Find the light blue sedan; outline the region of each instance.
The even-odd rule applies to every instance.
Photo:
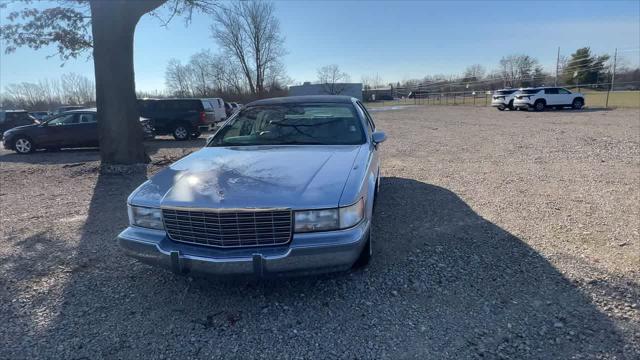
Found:
[[[127,254],[147,263],[170,269],[177,273],[204,273],[218,275],[252,275],[261,276],[316,273],[338,271],[368,264],[372,254],[371,225],[374,202],[379,189],[380,163],[379,155],[380,145],[387,137],[377,129],[369,113],[357,99],[340,96],[301,96],[260,100],[249,104],[229,119],[208,141],[206,146],[166,168],[138,187],[128,198],[129,227],[119,234],[117,241]]]

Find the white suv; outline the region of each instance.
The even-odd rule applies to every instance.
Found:
[[[571,107],[577,110],[582,108],[585,104],[584,95],[580,93],[573,93],[567,89],[554,87],[543,87],[541,88],[531,88],[521,89],[519,93],[515,96],[514,107],[518,109],[533,109],[537,111],[543,111],[546,107],[558,108]]]
[[[507,108],[514,111],[514,100],[515,96],[519,93],[519,89],[502,89],[494,92],[492,99],[491,106],[496,108],[501,111],[505,110]]]

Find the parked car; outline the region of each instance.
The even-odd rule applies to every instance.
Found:
[[[209,103],[214,112],[215,116],[215,122],[218,123],[225,121],[227,118],[227,116],[224,104],[225,104],[224,100],[220,98],[207,98],[202,100]]]
[[[233,113],[234,112],[234,108],[232,104],[227,102],[224,102],[224,105],[226,117],[230,117]]]
[[[78,105],[65,105],[57,108],[53,111],[51,115],[58,115],[65,112],[73,110],[85,109],[87,108],[86,106]]]
[[[215,126],[218,116],[217,109],[218,104],[210,99],[140,99],[138,102],[140,116],[149,119],[157,135],[164,135],[171,134],[177,140],[186,140],[190,138],[196,138],[200,136],[202,132],[212,130]]]
[[[367,264],[372,254],[371,226],[373,207],[379,188],[380,165],[379,152],[386,135],[377,129],[369,113],[357,99],[344,96],[297,96],[260,100],[249,104],[220,128],[204,147],[159,172],[137,188],[128,198],[129,226],[116,238],[125,253],[146,263],[171,269],[177,273],[198,272],[221,275],[248,274],[263,276],[278,274],[329,272]]]
[[[44,123],[16,127],[4,133],[4,139],[3,144],[6,149],[13,150],[20,154],[25,154],[30,153],[38,149],[58,150],[62,148],[95,147],[99,145],[98,138],[97,117],[97,113],[95,109],[82,109],[69,111],[51,118]],[[141,119],[145,138],[153,137],[152,129],[148,125],[148,119]]]
[[[506,109],[515,110],[514,103],[515,96],[519,93],[519,89],[502,89],[494,92],[492,96],[492,100],[491,105],[492,107],[496,107],[498,110],[503,111]]]
[[[232,102],[230,103],[233,109],[233,113],[238,112],[240,110],[241,106],[241,105],[235,102]]]
[[[36,124],[38,123],[37,119],[30,115],[27,111],[23,110],[0,110],[0,139],[3,139],[3,133],[10,129],[21,126]]]
[[[533,109],[537,111],[544,111],[546,108],[551,107],[560,109],[566,107],[571,107],[577,110],[581,109],[585,104],[585,99],[583,94],[579,93],[573,93],[567,89],[555,87],[540,87],[538,88],[529,88],[521,89],[519,93],[515,96],[514,107],[527,110],[529,109]]]
[[[33,112],[29,112],[29,114],[39,121],[42,122],[48,119],[51,114],[47,111],[31,111]]]

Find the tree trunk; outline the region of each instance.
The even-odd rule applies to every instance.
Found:
[[[135,27],[141,16],[162,4],[165,1],[131,1],[115,0],[109,1],[95,0],[90,2],[92,21],[93,49],[100,149],[101,161],[107,164],[131,164],[148,162],[148,157],[144,149],[142,129],[139,122],[139,115],[136,101],[133,56],[133,46]]]

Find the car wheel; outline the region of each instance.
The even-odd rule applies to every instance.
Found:
[[[572,108],[575,110],[580,110],[584,105],[584,103],[582,99],[574,99],[573,103],[572,104]]]
[[[201,136],[201,132],[197,131],[195,132],[190,136],[194,139],[196,139],[200,137]]]
[[[361,253],[356,261],[353,266],[354,269],[360,269],[365,267],[369,264],[372,257],[372,246],[371,231],[371,227],[367,236],[368,237],[364,246]]]
[[[539,100],[534,104],[534,108],[535,110],[540,112],[545,110],[545,103],[543,101]]]
[[[173,133],[173,135],[176,140],[183,141],[188,139],[189,137],[189,131],[186,126],[182,125],[178,125],[174,128]]]
[[[507,108],[503,105],[500,105],[496,108],[500,111],[503,111]]]
[[[508,105],[508,107],[511,111],[515,110],[514,106],[514,102],[515,101],[511,100]]]
[[[14,144],[14,148],[17,153],[21,154],[25,154],[33,152],[35,150],[32,142],[29,138],[25,137],[20,137],[15,140]]]

